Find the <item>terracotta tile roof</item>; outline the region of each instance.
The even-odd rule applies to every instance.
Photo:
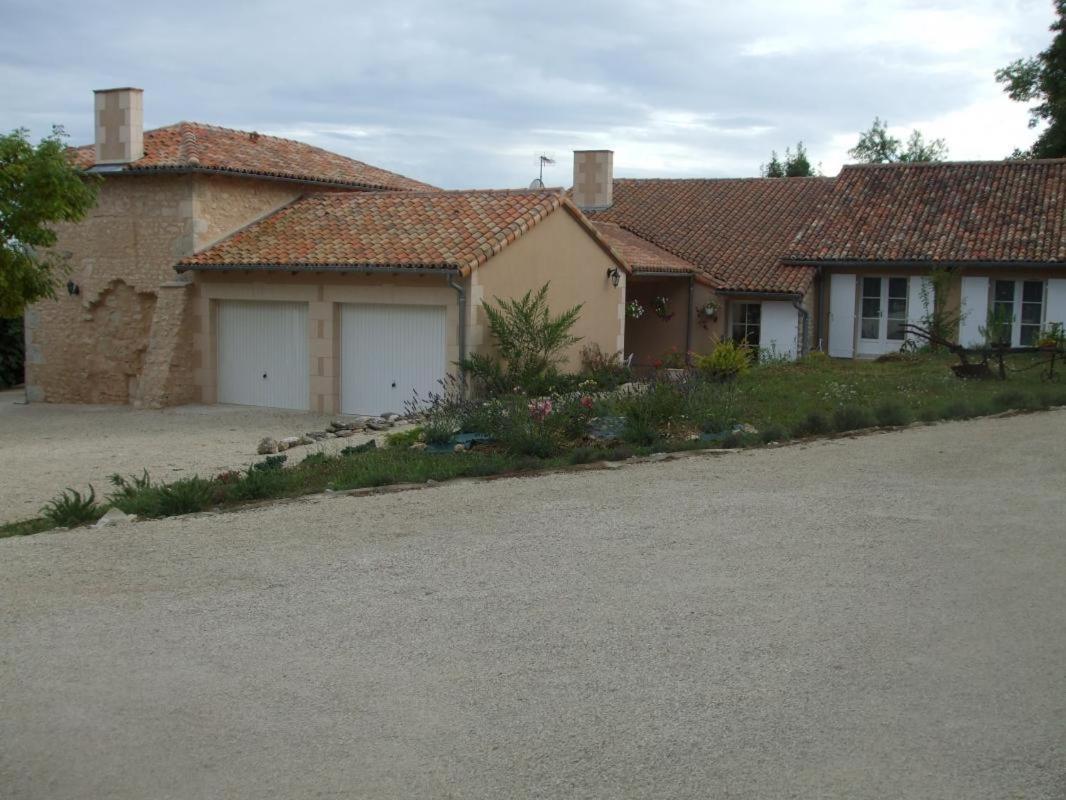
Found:
[[[786,179],[615,179],[613,207],[589,215],[593,220],[613,222],[693,264],[724,290],[743,291],[804,292],[813,278],[812,268],[781,265],[781,258],[790,249],[796,236],[810,223],[833,189],[833,178],[790,178]]]
[[[337,192],[311,193],[212,246],[177,263],[177,271],[245,268],[256,269],[300,269],[315,270],[393,267],[456,269],[467,275],[557,209],[565,207],[619,265],[625,265],[570,202],[558,191],[548,189],[532,191]]]
[[[181,122],[171,126],[144,131],[144,157],[123,167],[123,171],[186,171],[191,169],[274,177],[371,189],[422,190],[435,188],[417,181],[298,141],[190,122]],[[95,153],[93,144],[70,149],[75,163],[86,170],[94,165]]]
[[[697,266],[661,248],[614,223],[599,221],[594,221],[593,226],[613,248],[627,263],[635,274],[643,272],[675,272],[679,274],[701,273]]]
[[[825,211],[807,230],[787,254],[790,261],[1001,262],[1066,262],[1066,159],[1053,160],[847,166],[840,172]]]

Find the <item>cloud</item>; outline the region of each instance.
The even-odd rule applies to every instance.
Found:
[[[190,119],[290,136],[444,186],[521,186],[537,175],[536,153],[554,152],[559,162],[545,171],[546,183],[568,185],[572,148],[612,147],[619,175],[754,175],[771,152],[804,140],[811,158],[833,173],[860,132],[878,115],[905,130],[918,125],[930,135],[946,137],[955,157],[998,158],[1032,140],[1022,107],[1005,100],[992,78],[996,67],[1046,47],[1052,6],[1046,1],[940,0],[923,4],[906,0],[811,0],[802,4],[750,0],[742,4],[693,0],[509,3],[480,0],[367,2],[282,2],[86,3],[56,0],[45,7],[27,0],[5,0],[0,31],[0,127],[27,126],[38,136],[59,122],[80,142],[91,139],[91,88],[131,84],[144,86],[146,123],[155,126]]]

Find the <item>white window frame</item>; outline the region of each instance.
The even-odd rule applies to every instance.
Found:
[[[888,274],[864,274],[858,276],[856,289],[855,330],[856,354],[861,355],[878,355],[899,350],[907,340],[905,335],[897,339],[888,339],[888,308],[890,300],[889,289],[891,280],[901,280],[905,282],[904,305],[902,316],[896,317],[905,327],[910,321],[911,302],[910,277],[902,275]],[[878,327],[878,337],[870,338],[863,336],[863,322],[866,318],[863,313],[863,303],[865,296],[865,280],[878,280],[880,285]]]
[[[730,313],[729,336],[731,340],[739,342],[735,337],[734,333],[734,329],[737,324],[737,315],[741,306],[751,305],[759,307],[759,322],[754,326],[758,334],[758,339],[754,342],[749,341],[746,343],[756,351],[761,347],[762,329],[762,303],[757,301],[745,301],[741,300],[730,303]],[[742,323],[749,327],[748,323]]]
[[[1024,287],[1026,283],[1040,283],[1042,287],[1040,305],[1040,321],[1036,324],[1038,333],[1044,328],[1047,315],[1047,297],[1048,285],[1046,280],[1040,279],[1025,279],[991,278],[989,282],[989,299],[987,311],[990,315],[996,303],[996,285],[1001,282],[1014,284],[1011,327],[1010,347],[1021,347],[1022,319],[1022,313],[1024,301]],[[1035,323],[1023,323],[1027,326],[1031,326]]]

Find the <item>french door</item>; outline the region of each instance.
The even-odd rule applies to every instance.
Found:
[[[867,276],[862,278],[859,302],[859,338],[857,352],[861,354],[876,355],[899,350],[905,339],[905,327],[907,323],[908,297],[908,279],[904,277]]]

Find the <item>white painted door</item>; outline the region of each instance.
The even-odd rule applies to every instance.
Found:
[[[305,410],[309,408],[308,308],[306,303],[222,301],[217,305],[218,372],[218,399],[220,403]]]
[[[762,302],[761,316],[760,349],[770,355],[792,359],[796,358],[799,326],[797,309],[789,302],[775,301]]]
[[[852,358],[854,353],[856,291],[856,275],[833,273],[830,280],[829,328],[828,352],[830,356]]]
[[[989,305],[989,281],[988,277],[963,276],[961,280],[961,307],[962,319],[960,323],[959,343],[966,347],[972,347],[981,344],[983,340],[979,330],[986,325]]]
[[[860,280],[859,311],[859,336],[856,351],[859,355],[875,356],[899,351],[905,340],[905,328],[908,316],[909,283],[906,277],[863,276]]]
[[[352,304],[341,307],[341,409],[343,413],[376,415],[388,412],[403,412],[405,406],[416,394],[423,399],[441,390],[439,382],[446,375],[446,309],[442,306],[422,306]]]

